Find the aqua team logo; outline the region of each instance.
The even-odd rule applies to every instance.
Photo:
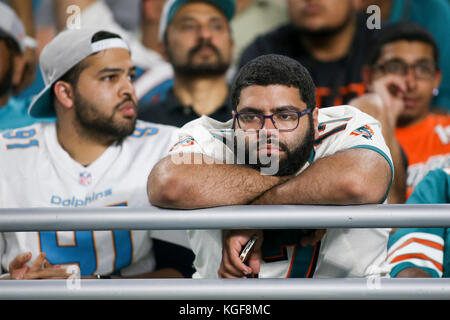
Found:
[[[173,146],[169,151],[170,152],[179,148],[180,147],[187,147],[192,146],[195,144],[195,140],[191,137],[184,137]]]
[[[365,126],[359,128],[355,130],[351,133],[351,135],[356,136],[361,136],[371,141],[374,134],[374,132],[369,125],[365,125]]]
[[[92,181],[92,177],[91,173],[87,172],[81,172],[79,178],[79,183],[82,185],[86,186],[90,185]]]

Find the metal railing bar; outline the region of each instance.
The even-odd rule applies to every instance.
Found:
[[[201,229],[231,229],[246,228],[269,229],[322,228],[363,228],[450,227],[450,204],[438,205],[373,205],[351,206],[304,206],[300,205],[270,206],[235,206],[193,210],[171,210],[156,208],[64,208],[0,209],[0,231],[4,232],[25,231],[45,231],[94,230],[178,230]]]
[[[67,280],[34,280],[16,281],[8,280],[0,281],[0,299],[31,300],[39,299],[52,300],[100,300],[104,299],[113,300],[143,299],[150,300],[299,300],[303,299],[314,300],[408,300],[427,300],[450,299],[450,279],[400,279],[378,278],[371,279],[357,278],[347,278],[343,279],[225,279],[210,280],[184,279],[127,279],[97,280],[80,280],[78,289],[68,286]]]

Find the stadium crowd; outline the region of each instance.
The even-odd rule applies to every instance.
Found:
[[[0,208],[160,207],[175,210],[240,205],[299,205],[322,205],[450,203],[450,60],[446,58],[450,53],[450,2],[446,0],[141,0],[0,0]],[[82,278],[252,278],[365,277],[448,277],[450,270],[450,234],[446,228],[378,229],[280,230],[224,230],[0,232],[0,280],[37,279],[63,279],[69,277],[68,266],[75,266]],[[241,254],[245,246],[255,240],[254,246],[244,259]]]

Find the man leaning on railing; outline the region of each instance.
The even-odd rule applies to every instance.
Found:
[[[171,154],[156,165],[149,176],[148,185],[149,198],[152,204],[167,208],[190,209],[229,205],[255,204],[285,204],[338,205],[382,203],[386,200],[393,177],[393,166],[389,150],[384,141],[378,121],[353,107],[343,106],[321,109],[316,108],[315,87],[307,70],[296,61],[284,56],[268,55],[253,59],[239,71],[232,90],[233,119],[226,123],[220,123],[205,116],[187,124],[180,131],[179,142],[172,147]],[[365,277],[374,270],[373,266],[384,267],[389,229],[329,229],[325,232],[314,230],[235,230],[231,232],[216,230],[189,230],[190,242],[196,256],[194,264],[198,272],[193,277],[210,278],[221,277],[232,278],[249,276],[270,277]],[[248,265],[242,262],[239,256],[244,247],[253,236],[257,237],[253,251],[249,252]]]

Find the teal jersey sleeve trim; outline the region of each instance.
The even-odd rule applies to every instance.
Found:
[[[445,240],[446,228],[399,228],[394,232],[389,235],[388,244],[388,250],[396,243],[402,238],[406,235],[413,233],[426,233],[434,235],[439,237]],[[399,272],[407,268],[411,268],[412,267],[421,269],[427,272],[433,277],[439,278],[439,274],[434,270],[430,268],[421,267],[409,261],[405,261],[400,263],[393,267],[390,273],[390,277],[396,277]],[[445,260],[445,251],[444,253],[444,262]]]
[[[445,234],[446,228],[398,228],[396,231],[390,234],[388,242],[388,249],[389,249],[400,239],[406,235],[413,233],[425,233],[433,235],[441,238],[445,240]]]
[[[450,177],[443,169],[439,168],[431,171],[423,178],[415,188],[413,192],[407,201],[407,203],[414,204],[426,203],[431,204],[446,203],[450,203]]]
[[[429,268],[421,267],[418,266],[410,262],[403,262],[405,263],[401,263],[392,268],[391,272],[390,273],[391,278],[393,278],[397,277],[398,273],[408,268],[417,268],[422,270],[426,272],[431,275],[431,277],[435,278],[439,278],[439,277],[438,273],[434,270]]]
[[[314,149],[313,149],[310,156],[308,160],[309,163],[312,164],[314,162],[316,153]]]
[[[392,186],[394,178],[394,168],[393,164],[391,160],[387,155],[387,154],[380,149],[376,147],[369,145],[358,145],[350,148],[351,149],[361,148],[365,149],[369,149],[378,153],[384,157],[388,163],[391,169],[391,180],[386,194],[382,202],[380,203],[383,203],[387,198]]]

